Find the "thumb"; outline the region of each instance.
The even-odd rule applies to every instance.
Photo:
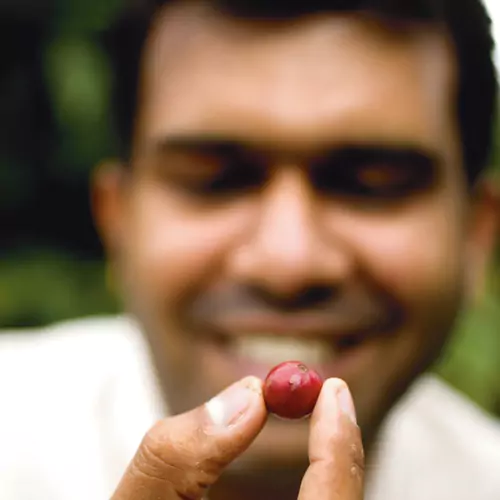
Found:
[[[317,404],[312,415],[310,426],[309,454],[310,464],[303,479],[299,496],[299,500],[362,500],[364,487],[364,453],[360,430],[356,423],[355,409],[350,392],[344,381],[337,379],[329,379],[324,382]]]
[[[256,437],[264,425],[267,414],[262,394],[262,381],[254,377],[248,377],[234,384],[204,405],[184,414],[160,421],[147,433],[111,500],[201,500],[209,487],[216,482],[226,466],[242,453]]]

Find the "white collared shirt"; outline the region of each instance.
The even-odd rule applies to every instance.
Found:
[[[86,319],[61,323],[47,328],[0,334],[0,500],[108,500],[147,430],[159,419],[168,414],[168,408],[163,403],[146,344],[135,324],[126,317]],[[500,424],[458,393],[433,376],[428,375],[420,379],[389,416],[374,464],[369,470],[366,500],[500,500]]]

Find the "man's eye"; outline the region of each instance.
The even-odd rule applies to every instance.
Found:
[[[200,197],[211,197],[230,196],[250,191],[262,185],[264,178],[264,171],[254,164],[239,158],[220,158],[195,155],[191,156],[173,159],[166,165],[165,174],[166,181],[173,187],[181,190],[188,195]]]
[[[400,155],[391,153],[375,154],[368,154],[363,151],[353,151],[326,161],[318,162],[312,172],[312,181],[317,190],[326,195],[333,195],[384,201],[401,200],[424,190],[432,184],[434,173],[434,165],[423,157]]]
[[[390,192],[395,194],[409,191],[415,188],[419,183],[419,174],[409,167],[390,165],[369,165],[359,168],[355,174],[358,182],[365,190],[375,193],[382,193]]]
[[[326,194],[373,198],[390,199],[405,197],[424,187],[427,175],[410,167],[378,165],[367,165],[353,169],[343,168],[325,169],[321,172],[317,172],[314,181],[317,189]]]
[[[235,164],[222,169],[214,175],[204,177],[197,179],[185,186],[189,190],[194,194],[204,196],[229,196],[250,191],[255,189],[262,185],[263,181],[263,174],[256,169],[246,168],[242,165]]]

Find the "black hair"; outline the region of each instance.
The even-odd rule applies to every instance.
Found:
[[[399,21],[427,21],[442,25],[450,35],[454,45],[458,67],[458,84],[456,100],[456,110],[461,138],[463,158],[469,183],[473,183],[488,165],[493,147],[493,139],[497,106],[497,74],[493,58],[494,46],[490,18],[481,0],[246,0],[204,0],[225,14],[238,17],[268,19],[289,19],[304,15],[322,12],[363,11]],[[114,78],[112,97],[114,120],[120,144],[120,152],[125,160],[129,156],[133,133],[137,99],[140,58],[150,25],[156,10],[170,0],[136,0],[135,5],[125,11],[107,33],[105,39]]]

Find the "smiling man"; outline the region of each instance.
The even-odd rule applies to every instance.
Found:
[[[103,498],[114,493],[114,499],[200,499],[210,486],[210,500],[269,498],[294,499],[311,500],[361,500],[362,457],[355,430],[333,418],[341,406],[352,418],[349,397],[341,397],[337,406],[329,399],[342,384],[327,382],[312,421],[289,422],[266,417],[258,381],[250,379],[252,402],[233,390],[230,406],[241,417],[230,432],[214,438],[201,423],[200,405],[248,374],[263,378],[272,366],[288,359],[300,359],[329,378],[343,378],[352,392],[367,459],[366,498],[390,500],[497,500],[500,496],[500,426],[437,379],[425,374],[442,353],[457,317],[482,281],[496,226],[495,207],[479,182],[489,159],[497,91],[488,18],[479,0],[410,2],[358,1],[292,2],[178,1],[133,9],[109,39],[115,74],[117,112],[125,150],[121,161],[103,166],[94,176],[93,209],[129,317],[61,325],[48,332],[45,340],[6,338],[5,358],[26,365],[26,356],[48,366],[29,379],[28,408],[41,394],[38,423],[18,425],[23,432],[6,437],[7,463],[17,464],[21,475],[4,479],[13,499],[24,499],[25,478],[32,477],[39,498]],[[204,408],[219,422],[222,402],[217,399]],[[12,361],[0,371],[11,379],[17,368]],[[56,396],[67,387],[63,402]]]

